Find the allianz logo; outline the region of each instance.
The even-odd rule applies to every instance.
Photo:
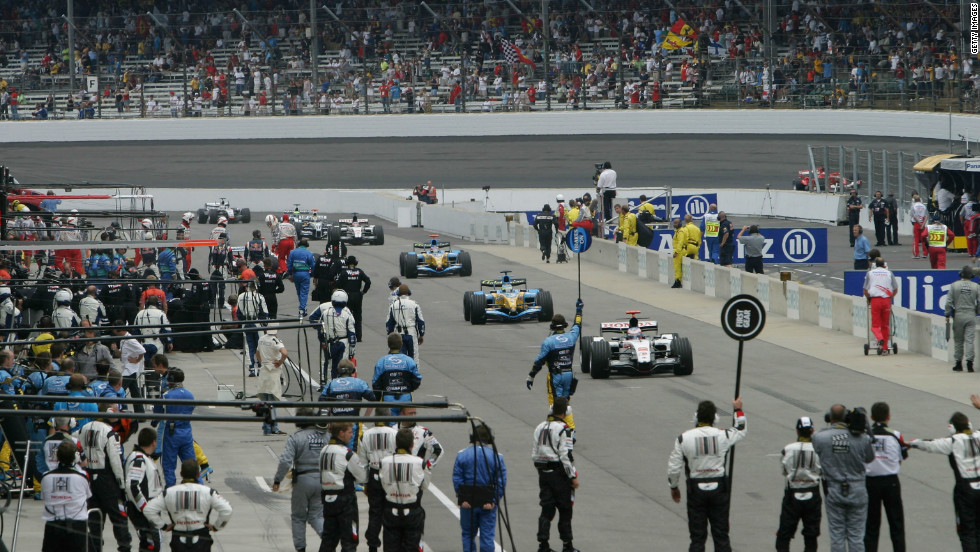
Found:
[[[819,316],[822,318],[832,318],[832,310],[833,301],[832,297],[824,297],[822,296],[818,298],[818,302]]]
[[[790,309],[799,309],[800,304],[799,289],[787,289],[787,307]]]

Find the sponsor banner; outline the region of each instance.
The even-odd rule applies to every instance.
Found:
[[[899,270],[893,272],[899,283],[899,288],[893,304],[915,311],[940,315],[944,315],[947,295],[952,283],[960,279],[958,270]],[[866,271],[844,271],[844,294],[856,296],[862,296]]]
[[[820,228],[767,228],[762,231],[765,241],[763,252],[763,263],[796,263],[819,264],[828,262],[828,233],[826,227]],[[649,248],[665,251],[673,250],[673,231],[659,230],[654,232],[654,238]],[[734,265],[744,263],[744,247],[737,242],[733,261]],[[703,261],[708,259],[706,247],[703,243],[700,253],[700,257]]]

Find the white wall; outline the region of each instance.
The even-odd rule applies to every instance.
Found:
[[[278,117],[179,119],[80,120],[4,122],[2,133],[4,142],[144,141],[151,140],[338,138],[466,136],[647,134],[806,134],[810,135],[843,134],[938,139],[949,138],[950,116],[944,113],[834,110],[746,110],[677,110],[546,112],[510,114],[458,114]],[[959,134],[976,136],[977,115],[952,115],[952,136]]]

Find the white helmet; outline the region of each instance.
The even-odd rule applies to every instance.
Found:
[[[331,298],[331,302],[336,304],[337,303],[341,303],[346,304],[349,298],[347,293],[342,290],[337,290],[333,292]]]
[[[145,228],[152,228],[153,224],[151,220],[149,219],[143,219],[141,222],[142,227]]]
[[[68,218],[67,217],[66,224],[72,226],[76,226],[77,224],[77,218],[73,216]]]
[[[185,212],[182,217],[182,221],[188,223],[192,222],[195,218],[195,214],[191,212]]]
[[[642,330],[638,327],[632,327],[628,329],[627,334],[630,337],[636,338],[642,336]]]
[[[63,288],[58,290],[55,294],[54,298],[55,302],[59,305],[70,305],[72,298],[72,292],[67,289]]]
[[[222,226],[227,225],[228,221],[227,217],[222,216],[218,218],[217,223],[217,224]]]
[[[556,201],[560,202],[564,201],[564,199],[563,194],[557,194],[556,197]]]
[[[12,293],[11,288],[7,286],[3,286],[1,287],[0,288],[0,297],[10,296]]]
[[[270,214],[265,217],[265,221],[268,226],[272,226],[276,221],[276,217],[274,215]]]

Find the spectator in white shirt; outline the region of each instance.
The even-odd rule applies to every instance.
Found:
[[[122,367],[123,385],[132,398],[142,398],[142,393],[139,378],[144,369],[144,358],[146,351],[142,344],[126,330],[121,328],[127,324],[121,320],[116,320],[113,325],[120,328],[112,331],[115,336],[123,338],[117,344],[113,344],[112,348],[114,352],[118,350]],[[143,405],[137,403],[133,409],[138,413],[144,413]]]

